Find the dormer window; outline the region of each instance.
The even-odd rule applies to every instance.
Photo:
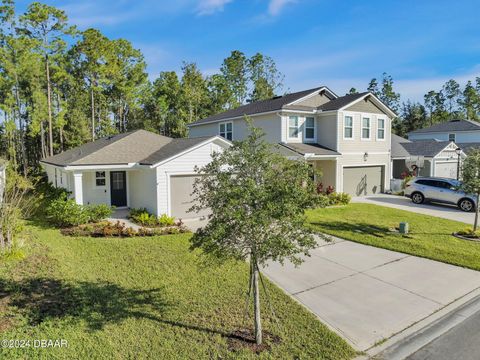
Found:
[[[290,116],[289,119],[289,138],[298,138],[299,132],[299,128],[298,123],[299,125],[298,116]]]
[[[314,140],[315,138],[315,121],[313,117],[306,117],[305,122],[305,139],[308,140]]]
[[[228,140],[232,141],[233,139],[233,123],[231,122],[228,122],[224,123],[220,123],[219,128],[219,135],[223,137]]]

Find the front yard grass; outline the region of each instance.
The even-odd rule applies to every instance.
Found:
[[[26,245],[27,258],[16,263],[0,264],[0,339],[67,339],[68,348],[40,349],[31,348],[15,349],[0,349],[0,359],[232,359],[295,359],[349,359],[356,355],[354,350],[343,340],[318,321],[314,316],[272,284],[266,283],[281,328],[275,326],[267,305],[263,301],[263,317],[265,330],[281,337],[281,342],[258,355],[247,349],[233,350],[229,347],[230,335],[233,331],[252,326],[251,320],[244,324],[244,310],[245,292],[248,282],[248,266],[243,263],[229,263],[219,267],[200,265],[198,253],[189,252],[189,234],[136,238],[75,238],[62,236],[58,230],[32,224],[28,228],[33,238]]]
[[[308,226],[317,231],[336,236],[352,241],[431,259],[480,271],[480,243],[453,238],[452,233],[468,227],[467,224],[406,211],[369,204],[354,203],[347,206],[312,210],[307,211]],[[409,235],[403,235],[390,231],[398,226],[400,222],[409,222],[410,230]]]

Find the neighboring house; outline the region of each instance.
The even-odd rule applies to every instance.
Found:
[[[453,141],[467,153],[474,148],[480,148],[480,123],[475,121],[467,120],[452,120],[447,122],[439,123],[429,127],[421,129],[408,133],[408,140],[417,140],[434,139],[442,141]]]
[[[143,130],[138,130],[101,139],[44,159],[40,161],[48,176],[48,180],[56,187],[61,187],[70,191],[78,204],[106,204],[118,207],[143,208],[156,215],[165,214],[179,218],[197,217],[201,215],[186,212],[192,205],[192,187],[195,177],[194,166],[203,166],[210,162],[212,153],[223,150],[232,144],[219,136],[190,139],[173,139]]]
[[[406,172],[413,171],[413,165],[418,166],[417,175],[422,176],[430,176],[450,178],[456,178],[459,159],[456,150],[458,145],[450,141],[443,141],[432,139],[427,139],[411,141],[398,136],[392,133],[392,150],[391,154],[392,160],[392,178],[397,179],[402,178],[402,174]],[[466,157],[465,153],[462,151],[460,155],[460,161]]]
[[[389,181],[391,172],[390,147],[391,119],[397,115],[371,93],[367,92],[339,97],[327,87],[323,86],[312,89],[276,97],[269,100],[259,101],[200,120],[188,125],[190,138],[219,135],[229,140],[241,140],[249,136],[245,116],[249,117],[254,121],[254,125],[264,130],[267,142],[279,144],[287,156],[300,156],[322,171],[323,175],[319,181],[326,186],[331,185],[337,191],[349,193],[356,196],[379,193],[389,188]]]
[[[5,192],[6,180],[6,162],[0,159],[0,203],[3,202],[4,192]]]

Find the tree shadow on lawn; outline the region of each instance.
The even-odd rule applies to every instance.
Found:
[[[387,235],[391,235],[395,233],[385,226],[381,226],[364,223],[351,223],[339,221],[331,221],[325,222],[318,221],[309,223],[315,227],[320,227],[322,230],[327,232],[332,231],[347,231],[360,234],[365,234],[370,235],[381,238],[385,237]]]
[[[0,304],[15,308],[26,317],[29,325],[34,326],[41,324],[45,321],[66,318],[85,321],[89,331],[101,330],[107,324],[118,324],[129,318],[147,319],[172,326],[219,335],[223,337],[247,342],[247,338],[232,332],[228,332],[192,324],[187,324],[177,321],[166,319],[162,317],[173,305],[164,299],[164,289],[159,288],[146,290],[136,289],[126,289],[110,282],[76,282],[68,283],[57,279],[38,277],[17,281],[0,279]],[[2,321],[10,322],[9,318],[0,316],[0,326]]]

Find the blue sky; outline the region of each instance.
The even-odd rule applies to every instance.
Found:
[[[402,93],[402,100],[410,99],[421,100],[425,92],[431,89],[439,89],[446,80],[453,78],[462,84],[480,75],[480,1],[468,0],[447,1],[441,0],[372,0],[368,1],[340,0],[174,0],[170,1],[138,0],[69,0],[57,1],[43,0],[47,3],[64,9],[72,22],[82,29],[96,27],[112,38],[126,38],[144,53],[152,79],[162,70],[179,70],[183,60],[196,62],[205,75],[217,72],[223,58],[236,48],[250,55],[258,51],[273,57],[284,76],[284,91],[294,91],[325,84],[341,95],[352,87],[363,90],[372,77],[380,77],[384,71],[392,75],[396,83],[396,89]],[[29,2],[20,0],[17,10],[22,11]]]

